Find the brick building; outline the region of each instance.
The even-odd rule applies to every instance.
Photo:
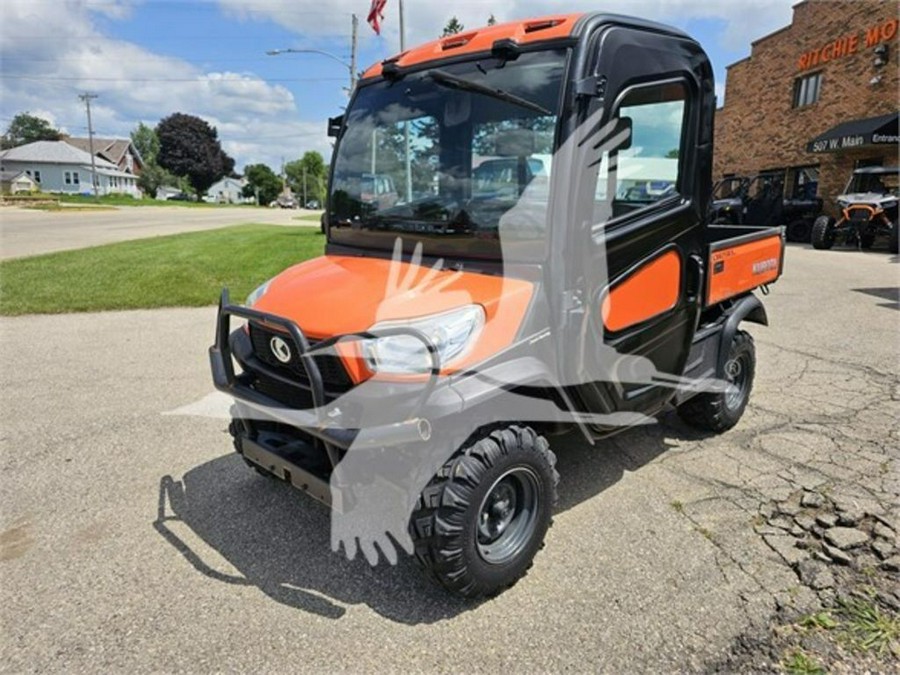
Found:
[[[713,177],[771,172],[783,176],[787,197],[817,196],[824,200],[826,211],[835,214],[834,197],[842,192],[854,168],[867,165],[898,165],[898,27],[897,3],[892,0],[805,0],[794,6],[792,24],[752,43],[751,55],[727,67],[725,105],[716,112],[716,147]]]

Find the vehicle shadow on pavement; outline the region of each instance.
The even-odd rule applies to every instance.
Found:
[[[200,573],[223,583],[256,587],[277,602],[327,618],[340,619],[351,605],[364,604],[385,618],[408,624],[434,623],[476,608],[480,602],[456,598],[427,582],[410,557],[403,555],[397,565],[370,566],[361,555],[349,562],[344,555],[330,551],[330,514],[327,508],[279,480],[262,476],[248,468],[239,456],[231,453],[195,467],[178,480],[167,474],[160,479],[157,517],[152,527]],[[556,512],[562,512],[598,494],[619,481],[626,471],[635,471],[667,451],[673,439],[694,436],[685,428],[664,423],[634,429],[590,447],[577,432],[549,439],[557,455],[560,478],[560,499]]]

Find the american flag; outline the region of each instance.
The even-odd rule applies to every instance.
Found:
[[[367,21],[376,33],[380,35],[380,21],[384,19],[384,8],[386,4],[386,0],[372,0],[370,10],[367,19]]]

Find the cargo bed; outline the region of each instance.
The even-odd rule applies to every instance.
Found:
[[[705,293],[705,305],[710,306],[751,291],[756,288],[774,282],[781,275],[783,266],[785,233],[785,227],[735,226],[710,224],[707,228],[707,277]]]

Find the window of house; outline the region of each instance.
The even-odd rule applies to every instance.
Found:
[[[40,183],[41,181],[41,174],[40,170],[35,170],[34,173],[33,177],[36,182]]]
[[[72,179],[71,172],[65,170],[64,175],[64,182],[67,186],[72,184]]]
[[[79,185],[80,181],[78,172],[72,172],[72,181],[74,185]]]
[[[793,108],[797,108],[810,105],[818,101],[821,92],[822,76],[822,72],[798,78],[794,82]]]

